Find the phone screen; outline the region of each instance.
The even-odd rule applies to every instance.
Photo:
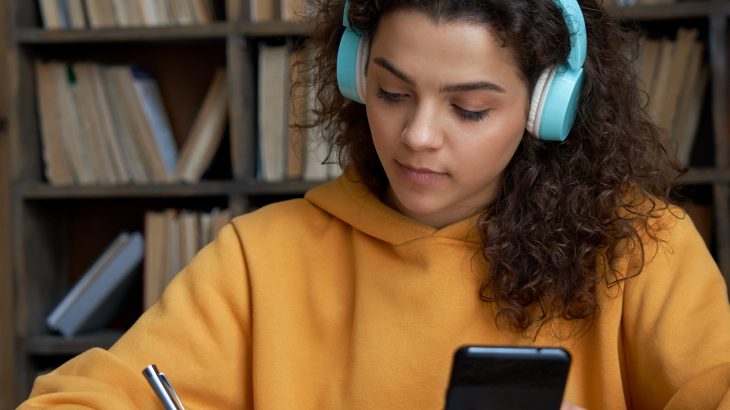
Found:
[[[570,364],[570,354],[561,348],[467,346],[458,350],[455,354],[447,397],[446,410],[518,409],[559,409],[561,404]]]

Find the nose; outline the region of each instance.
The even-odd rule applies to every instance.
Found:
[[[434,150],[440,148],[443,143],[443,136],[441,128],[439,125],[439,116],[435,109],[427,104],[417,104],[405,125],[401,134],[401,139],[402,143],[414,151],[421,151]]]

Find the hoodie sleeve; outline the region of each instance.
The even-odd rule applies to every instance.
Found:
[[[168,286],[159,302],[153,306],[108,350],[92,349],[72,359],[49,374],[37,378],[29,399],[18,409],[55,408],[136,409],[162,408],[160,404],[141,372],[149,364],[154,363],[168,376],[184,404],[190,408],[239,408],[246,404],[251,408],[250,365],[250,298],[241,241],[230,223],[220,233],[215,241],[200,251],[189,265],[180,272]]]
[[[661,408],[682,409],[729,408],[730,400],[730,309],[725,282],[708,250],[688,216],[677,218],[670,212],[662,220],[661,241],[645,243],[645,268],[639,275],[624,282],[625,289],[623,327],[627,380],[631,398],[631,406],[635,408]]]

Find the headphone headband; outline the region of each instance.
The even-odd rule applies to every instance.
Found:
[[[556,5],[562,10],[564,20],[569,30],[571,47],[567,62],[568,67],[575,70],[581,68],[585,61],[587,52],[587,36],[584,19],[583,15],[577,0],[554,0]],[[348,2],[346,1],[346,8]]]
[[[544,140],[562,141],[568,136],[576,115],[583,81],[583,66],[587,53],[587,36],[584,17],[577,0],[553,0],[560,9],[570,35],[570,51],[566,62],[556,67],[550,67],[542,73],[533,91],[526,126],[527,131]],[[365,102],[365,72],[369,51],[369,42],[367,34],[351,26],[349,20],[349,0],[344,0],[342,23],[345,28],[340,43],[337,59],[337,80],[341,93],[351,100],[361,103]]]

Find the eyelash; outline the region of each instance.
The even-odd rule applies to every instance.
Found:
[[[406,95],[407,94],[395,93],[388,92],[380,88],[379,88],[376,94],[377,97],[387,102],[393,103],[394,102],[398,102],[402,100]]]
[[[488,110],[480,111],[474,111],[466,110],[457,106],[454,106],[454,110],[461,119],[467,121],[480,121],[488,116]],[[386,102],[391,103],[401,102],[408,94],[394,93],[388,92],[380,88],[376,91],[376,96]]]
[[[466,110],[457,106],[454,106],[454,109],[458,116],[467,121],[480,121],[488,116],[488,110],[478,111],[474,111]]]

